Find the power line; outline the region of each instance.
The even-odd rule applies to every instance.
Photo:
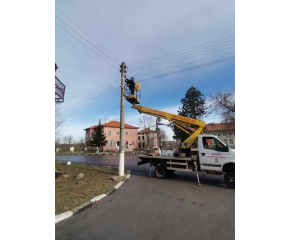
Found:
[[[222,55],[223,55],[234,52],[236,51],[232,51],[225,53],[216,55],[206,58],[200,59],[190,62],[174,66],[168,67],[169,68],[164,68],[154,71],[140,74],[134,75],[134,77],[137,76],[143,75],[159,71],[171,68],[174,68],[179,66],[184,65],[198,61],[203,60],[210,58],[216,57]],[[162,64],[161,64],[159,65],[164,65]],[[202,53],[201,55],[203,55]]]
[[[130,66],[135,65],[141,63],[151,60],[161,58],[165,56],[171,55],[175,53],[182,52],[180,51],[185,51],[189,49],[195,48],[200,46],[207,45],[211,43],[212,43],[224,40],[235,37],[233,36],[230,37],[218,40],[203,44],[199,45],[189,48],[182,50],[172,53],[160,56],[160,57],[153,58],[142,61],[129,64],[127,65]]]
[[[145,79],[139,81],[145,81],[156,78],[167,76],[175,74],[184,72],[199,68],[200,68],[212,65],[223,62],[231,60],[232,60],[236,57],[233,56],[233,57],[226,58],[215,61],[212,62],[199,65],[189,68],[184,69],[177,71],[161,75]]]
[[[156,63],[154,64],[142,66],[143,67],[133,68],[132,72],[133,71],[140,70],[151,67],[155,67],[156,66],[165,64],[173,62],[180,61],[186,59],[191,58],[197,54],[198,53],[206,53],[206,54],[218,51],[220,51],[234,47],[232,46],[230,47],[219,49],[221,47],[218,47],[210,49],[204,50],[206,51],[197,52],[192,55],[193,54],[185,55],[183,57],[179,57],[171,59],[171,60],[167,61],[159,62],[160,63],[156,65]],[[215,49],[218,48],[217,50],[208,52],[207,51]],[[185,56],[189,56],[191,57],[184,58],[182,58]],[[235,43],[227,45],[226,46],[233,45]],[[170,61],[173,60],[175,60],[173,59],[178,59],[175,61]],[[222,46],[222,47],[226,47],[224,46]],[[197,56],[201,56],[199,55],[197,55]],[[202,55],[204,54],[200,54]]]
[[[77,58],[81,61],[88,65],[97,71],[111,80],[119,84],[120,84],[120,83],[108,76],[97,69],[91,65],[80,58],[68,50],[61,46],[57,43],[55,44],[57,45],[72,55]]]
[[[110,83],[105,85],[104,85],[90,90],[86,92],[84,92],[78,95],[76,95],[67,99],[66,100],[66,101],[73,98],[77,97],[86,93],[93,91],[97,89],[99,89],[106,86],[111,85]]]
[[[97,113],[100,114],[111,110],[121,107],[119,106],[113,108],[100,112]],[[91,117],[98,117],[94,115],[96,114],[92,115],[91,115],[84,118],[80,118],[83,119],[87,119]],[[88,121],[94,121],[92,120],[85,120]]]
[[[215,61],[203,64],[188,68],[173,72],[149,78],[140,80],[141,81],[147,81],[152,79],[157,78],[168,76],[180,73],[188,71],[195,69],[204,67],[212,65],[219,63],[220,63],[232,60],[236,57],[233,56],[231,57],[225,58]],[[119,87],[112,89],[109,91],[98,95],[81,102],[71,105],[67,107],[64,107],[63,109],[72,107],[73,106],[77,105],[90,100],[94,98],[98,97],[112,91],[117,89]]]
[[[142,63],[139,64],[145,65],[143,64],[148,64],[148,63],[152,64],[152,63],[157,61],[157,62],[172,58],[181,57],[178,55],[182,55],[181,56],[185,54],[186,53],[191,53],[191,54],[197,51],[198,50],[203,50],[201,49],[208,50],[208,48],[218,45],[228,43],[226,42],[231,42],[235,39],[231,40],[215,44],[200,48],[199,48],[183,53],[167,54],[172,56],[162,57],[160,57],[160,59],[153,60]],[[235,43],[231,43],[231,44],[215,47],[217,48],[226,46],[234,44]],[[143,66],[133,66],[133,68],[138,68]],[[181,50],[184,51],[186,50]]]
[[[85,46],[90,49],[90,50],[96,54],[108,63],[110,64],[110,65],[116,69],[118,69],[118,70],[120,69],[114,67],[116,66],[113,65],[108,61],[96,52],[81,41],[69,32],[56,22],[55,22],[57,25],[70,35],[80,42]]]
[[[166,63],[167,63],[173,60],[177,59],[177,61],[183,60],[188,58],[183,58],[187,56],[191,56],[190,59],[193,55],[194,56],[199,53],[210,53],[212,52],[207,52],[215,49],[218,49],[215,51],[219,51],[233,47],[233,46],[230,45],[234,45],[236,43],[232,43],[223,46],[219,46],[214,48],[206,49],[201,51],[195,52],[185,55],[172,58],[173,59],[162,60],[159,62],[154,63],[150,63],[150,65],[140,66],[133,67],[133,70],[143,69],[148,67],[155,66],[157,65],[155,64]],[[224,47],[230,46],[232,47],[230,47],[226,48]]]
[[[119,87],[115,88],[114,88],[109,91],[105,92],[106,93],[98,94],[98,95],[93,97],[81,102],[71,105],[67,107],[62,108],[64,109],[69,108],[73,106],[78,105],[82,103],[90,100],[94,98],[98,97],[107,93],[113,91],[117,89],[119,89]]]
[[[59,11],[67,18],[76,26],[83,32],[97,43],[109,53],[114,57],[120,62],[123,62],[120,60],[107,49],[103,46],[97,41],[87,33],[74,22],[64,13],[57,7],[56,7],[58,11]]]
[[[60,18],[59,17],[55,15],[55,17],[56,17],[61,21],[72,30],[82,38],[85,40],[94,47],[101,52],[101,53],[114,62],[114,63],[119,64],[117,61],[113,59],[102,51],[89,41],[76,31],[72,28]]]

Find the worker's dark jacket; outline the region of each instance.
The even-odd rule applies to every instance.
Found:
[[[128,79],[125,80],[125,81],[127,85],[131,86],[129,87],[134,87],[135,83],[134,80]]]

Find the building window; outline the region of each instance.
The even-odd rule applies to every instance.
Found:
[[[146,140],[144,138],[144,135],[142,135],[142,140]]]
[[[127,140],[126,142],[126,149],[130,148],[129,147],[129,144]]]
[[[224,139],[224,141],[227,145],[227,139]]]
[[[139,145],[139,148],[141,148],[141,143],[137,144]]]
[[[117,142],[117,146],[119,147],[120,146],[120,142],[118,140]]]
[[[108,136],[111,136],[111,131],[108,131]]]
[[[128,136],[129,135],[127,131],[125,132],[125,136]]]
[[[230,144],[233,144],[233,139],[230,139]]]
[[[143,143],[143,149],[145,147],[145,143]]]
[[[116,131],[116,136],[120,136],[120,131]]]
[[[235,131],[234,134],[235,136]]]
[[[135,136],[135,132],[132,132],[132,136]]]
[[[232,135],[231,131],[229,134],[230,135]]]
[[[223,136],[226,136],[226,133],[223,133]]]
[[[218,136],[221,136],[221,133],[218,133]]]
[[[135,141],[132,141],[132,145],[135,146]]]
[[[138,140],[140,140],[140,136],[138,136]]]

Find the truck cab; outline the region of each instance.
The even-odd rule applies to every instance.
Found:
[[[223,172],[227,172],[227,170],[234,170],[235,158],[235,150],[228,147],[229,146],[216,136],[207,134],[200,134],[198,137],[198,152],[200,168],[201,171],[210,172],[215,172],[219,173]],[[232,166],[231,168],[228,166]]]

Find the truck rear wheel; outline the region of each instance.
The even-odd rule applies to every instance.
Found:
[[[166,170],[164,166],[160,165],[159,165],[157,166],[156,167],[154,172],[156,176],[156,177],[162,179],[166,177],[167,170]]]
[[[235,189],[235,173],[233,172],[227,172],[224,177],[224,180],[228,187],[234,189]]]

